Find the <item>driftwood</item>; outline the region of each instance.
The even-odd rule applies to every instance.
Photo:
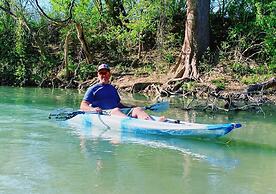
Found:
[[[276,88],[276,78],[274,77],[272,78],[267,81],[260,83],[255,84],[253,85],[249,85],[247,89],[247,93],[258,91],[266,90],[267,89],[272,88]]]

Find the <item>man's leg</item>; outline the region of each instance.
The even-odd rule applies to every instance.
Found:
[[[144,109],[140,107],[137,107],[133,108],[131,113],[131,117],[140,119],[149,120],[153,120],[144,110]],[[111,110],[110,114],[112,115],[116,115],[122,117],[128,117],[127,115],[122,112],[121,112],[120,108],[115,108]],[[166,120],[167,119],[163,116],[161,116],[159,120],[157,120],[162,122]]]
[[[135,107],[134,109],[133,107],[132,116],[132,117],[140,119],[151,120],[153,120],[151,116],[146,113],[143,108],[139,107]],[[163,116],[162,116],[157,120],[161,122],[167,121],[165,120],[167,119]]]
[[[141,107],[135,107],[134,109],[133,107],[132,116],[134,118],[149,120],[153,120],[152,119]]]
[[[122,117],[127,117],[127,115],[126,115],[122,112],[121,112],[120,108],[115,108],[111,110],[110,115],[114,115]]]

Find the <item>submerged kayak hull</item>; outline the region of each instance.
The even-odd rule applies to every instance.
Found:
[[[241,127],[241,125],[236,123],[218,124],[202,124],[183,122],[182,121],[177,123],[173,119],[169,119],[165,122],[154,121],[150,120],[144,120],[132,118],[123,118],[116,116],[112,116],[97,114],[88,114],[80,114],[66,121],[70,124],[79,125],[87,127],[94,126],[104,128],[117,129],[124,133],[147,134],[158,135],[181,136],[186,136],[209,137],[219,137],[224,135],[230,132],[235,128]],[[158,120],[158,117],[153,117],[157,120]]]

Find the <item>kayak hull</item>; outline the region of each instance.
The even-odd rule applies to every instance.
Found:
[[[153,120],[144,120],[132,118],[124,118],[116,116],[103,115],[99,114],[91,114],[87,113],[85,114],[80,114],[66,121],[70,124],[83,126],[86,127],[90,127],[94,126],[102,128],[106,128],[120,130],[121,133],[144,134],[158,135],[179,136],[214,137],[219,137],[225,135],[231,131],[235,128],[241,127],[241,125],[236,123],[218,124],[205,124],[191,123],[169,119],[165,122],[161,122]],[[158,117],[152,117],[158,121]]]

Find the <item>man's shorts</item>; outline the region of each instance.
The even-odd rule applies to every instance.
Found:
[[[133,110],[133,108],[121,108],[120,111],[126,115],[131,117]],[[107,115],[111,115],[111,113],[112,109],[109,109],[104,111]]]

